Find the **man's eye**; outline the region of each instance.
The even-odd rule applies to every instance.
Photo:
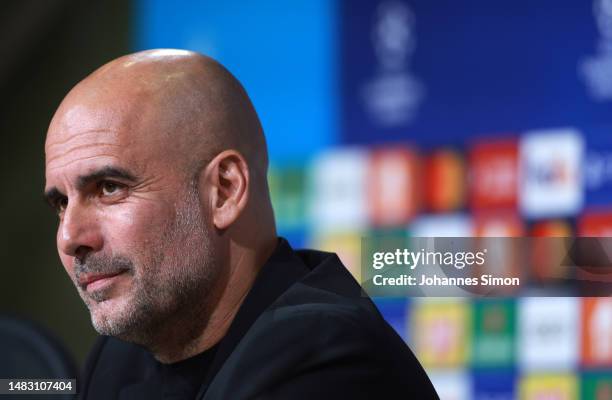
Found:
[[[101,191],[103,195],[108,196],[115,194],[119,191],[121,187],[119,184],[113,182],[107,181],[103,181],[105,182],[101,182]]]
[[[62,198],[58,200],[56,204],[56,209],[58,213],[58,214],[64,212],[67,207],[68,203],[68,199],[66,198]]]

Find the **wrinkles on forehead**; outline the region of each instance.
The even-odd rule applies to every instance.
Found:
[[[96,129],[87,131],[79,131],[71,135],[66,135],[56,142],[51,139],[46,147],[46,164],[48,169],[54,169],[63,167],[67,164],[63,159],[68,155],[80,154],[82,158],[86,158],[90,155],[99,154],[101,155],[105,153],[112,154],[116,153],[121,150],[122,144],[118,138],[118,132],[106,129]]]
[[[76,104],[68,102],[63,103],[53,119],[49,129],[45,146],[46,164],[48,169],[60,168],[66,164],[68,160],[75,157],[82,158],[104,153],[117,154],[122,146],[126,144],[126,132],[132,124],[129,120],[129,113],[122,113],[110,106],[106,105],[101,101],[94,105],[88,104],[89,100],[83,99]]]

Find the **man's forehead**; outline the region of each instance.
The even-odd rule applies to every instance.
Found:
[[[105,147],[122,147],[125,134],[121,134],[121,130],[114,129],[113,127],[106,128],[84,127],[81,129],[77,129],[62,131],[55,133],[49,133],[45,147],[46,163],[48,164],[58,158],[64,156],[68,156],[76,152],[89,153],[94,153],[101,150]]]
[[[124,146],[128,150],[131,144],[137,145],[146,129],[142,124],[142,114],[146,112],[146,105],[142,105],[139,109],[132,102],[119,98],[114,101],[110,99],[100,99],[93,102],[86,98],[82,102],[80,97],[77,101],[71,101],[62,104],[50,124],[45,143],[45,151],[47,164],[56,158],[64,156],[76,151],[89,149],[92,151],[102,146]]]
[[[116,131],[104,129],[90,129],[92,130],[79,131],[71,135],[65,135],[51,136],[47,143],[45,151],[45,164],[47,173],[66,170],[71,166],[79,168],[87,168],[88,166],[97,162],[108,162],[112,160],[121,160],[128,154],[130,149],[123,145],[120,136]]]
[[[100,162],[106,163],[123,158],[129,153],[128,136],[132,130],[126,120],[119,115],[117,111],[107,107],[94,107],[84,104],[76,104],[60,108],[50,125],[45,145],[45,161],[47,176],[57,172],[68,172],[70,165],[79,168],[87,168],[91,165]]]
[[[116,99],[115,101],[103,99],[88,101],[90,99],[84,99],[81,101],[72,101],[62,104],[52,119],[47,135],[46,146],[50,146],[74,140],[79,140],[79,136],[83,134],[87,135],[99,131],[102,136],[107,136],[113,132],[119,132],[122,127],[128,128],[133,125],[135,112],[134,107],[124,100],[120,99]]]
[[[77,85],[64,100],[50,124],[45,145],[46,163],[47,169],[68,163],[75,164],[74,160],[94,157],[102,153],[131,152],[134,158],[144,158],[173,164],[186,162],[186,154],[193,155],[196,151],[193,145],[197,133],[213,131],[207,126],[217,120],[210,117],[217,109],[211,106],[204,107],[199,90],[197,96],[187,83],[191,75],[183,73],[189,65],[176,62],[153,63],[146,62],[128,66],[123,63],[117,67],[104,67]],[[206,121],[202,118],[193,118],[194,112],[199,116],[206,115]],[[157,53],[148,58],[155,58]],[[205,141],[197,139],[197,143]]]

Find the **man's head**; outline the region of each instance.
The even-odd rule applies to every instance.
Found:
[[[224,294],[232,267],[241,262],[237,258],[253,258],[275,234],[266,180],[267,164],[266,146],[259,120],[244,90],[228,71],[211,59],[195,53],[176,50],[153,50],[122,57],[103,66],[77,85],[65,98],[51,121],[46,140],[46,197],[59,213],[57,244],[62,263],[90,310],[93,323],[98,332],[153,346],[167,331],[170,324],[184,324],[183,329],[197,335]]]

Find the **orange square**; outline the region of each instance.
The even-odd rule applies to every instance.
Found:
[[[465,203],[466,170],[465,166],[465,162],[461,154],[454,150],[448,149],[442,149],[434,152],[428,156],[426,160],[424,173],[426,178],[424,183],[425,204],[428,209],[435,212],[447,212],[457,210],[463,207]]]
[[[612,298],[608,297],[604,297],[598,298],[594,297],[583,299],[582,335],[582,341],[581,345],[583,365],[589,367],[612,367]]]
[[[368,196],[371,222],[376,226],[401,226],[407,224],[412,217],[416,214],[419,208],[420,178],[418,157],[416,153],[407,147],[387,148],[374,150],[371,154],[368,175]]]

